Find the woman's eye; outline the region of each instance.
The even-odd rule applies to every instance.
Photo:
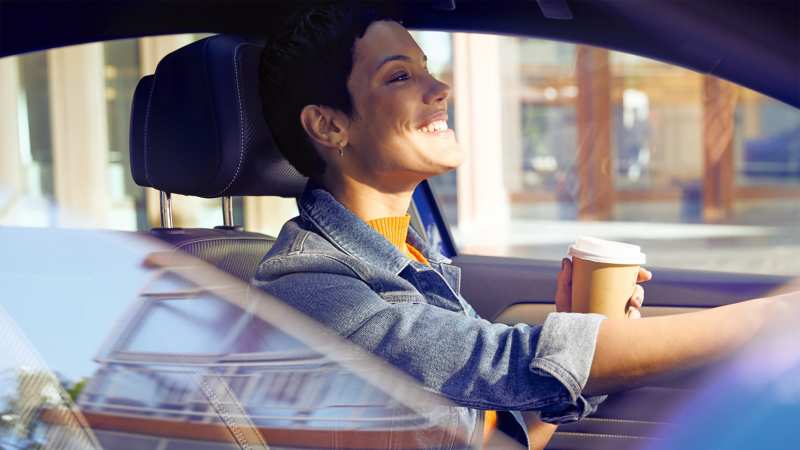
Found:
[[[390,82],[395,82],[404,81],[408,79],[408,74],[402,73],[401,73],[393,76]]]

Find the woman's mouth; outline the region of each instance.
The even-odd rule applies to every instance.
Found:
[[[427,125],[417,129],[417,131],[423,133],[427,133],[437,131],[444,131],[448,130],[447,122],[439,119],[438,121],[434,121]]]

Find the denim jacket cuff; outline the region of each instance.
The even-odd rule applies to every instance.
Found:
[[[561,383],[563,390],[560,396],[561,402],[544,409],[540,414],[542,420],[549,423],[562,424],[575,422],[596,411],[597,406],[604,400],[606,396],[585,398],[580,394],[588,379],[600,324],[607,317],[595,314],[553,313],[548,316],[543,326],[533,360],[530,365],[530,370],[538,375],[553,377]]]

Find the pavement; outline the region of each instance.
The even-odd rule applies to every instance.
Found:
[[[718,224],[700,223],[699,217],[686,217],[684,208],[677,202],[664,202],[641,204],[628,204],[617,207],[612,220],[604,221],[561,220],[557,217],[564,214],[557,203],[538,205],[534,208],[515,205],[512,209],[512,218],[507,220],[493,220],[482,223],[458,224],[451,227],[461,253],[557,260],[566,256],[567,247],[575,241],[576,237],[585,235],[639,245],[646,254],[648,268],[670,268],[741,273],[800,276],[800,199],[781,199],[783,200],[739,202],[732,213]]]

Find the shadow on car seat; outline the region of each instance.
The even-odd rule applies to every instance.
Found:
[[[161,211],[162,227],[150,230],[152,235],[245,281],[275,242],[275,237],[246,231],[233,223],[231,196],[270,196],[297,197],[302,193],[306,180],[282,156],[275,145],[263,118],[258,89],[258,61],[264,42],[232,35],[217,35],[193,43],[165,56],[159,64],[155,74],[141,79],[134,93],[131,116],[130,143],[131,173],[136,184],[161,191]],[[208,198],[222,198],[224,225],[209,229],[173,228],[171,214],[171,193]]]

